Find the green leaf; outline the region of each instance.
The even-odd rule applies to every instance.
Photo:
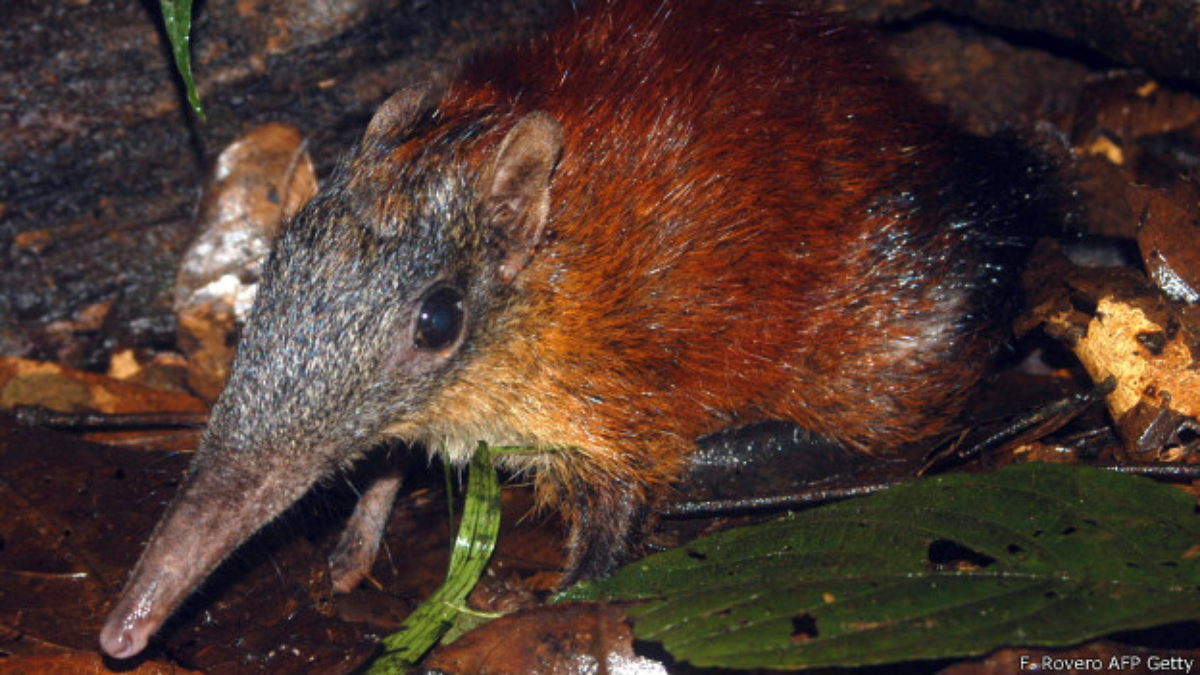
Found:
[[[192,19],[192,0],[160,0],[160,6],[168,38],[170,42],[177,69],[184,82],[188,100],[196,114],[201,120],[205,120],[205,114],[201,106],[194,81],[190,57],[190,35]]]
[[[978,655],[1002,646],[1064,646],[1113,632],[1200,618],[1200,522],[1193,499],[1180,490],[1142,478],[1093,469],[1027,463],[986,475],[947,475],[897,487],[880,494],[801,512],[761,525],[728,531],[632,564],[605,581],[568,589],[559,599],[643,600],[629,609],[639,639],[661,642],[674,657],[701,666],[740,668],[797,668],[851,666]]]
[[[452,553],[446,582],[408,617],[398,631],[383,640],[385,653],[372,663],[366,671],[367,675],[394,675],[406,672],[431,648],[436,644],[453,624],[469,593],[481,576],[494,549],[499,529],[501,507],[499,483],[488,446],[481,443],[471,462],[466,499],[462,520]]]

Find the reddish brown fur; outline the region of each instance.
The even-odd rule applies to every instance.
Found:
[[[549,444],[572,447],[540,481],[544,496],[555,499],[579,486],[608,486],[586,500],[612,504],[645,496],[653,502],[680,473],[696,437],[728,426],[782,418],[865,450],[884,450],[940,430],[978,379],[993,347],[993,333],[977,330],[964,317],[979,310],[971,282],[946,264],[946,256],[974,257],[974,245],[922,199],[933,195],[949,164],[945,118],[883,64],[870,38],[830,18],[782,3],[598,2],[585,16],[533,44],[479,63],[456,82],[438,106],[436,129],[412,139],[397,157],[427,147],[443,130],[482,120],[488,130],[471,145],[472,163],[482,173],[491,152],[515,121],[538,109],[560,120],[566,140],[553,185],[547,238],[517,280],[522,299],[461,379],[428,407],[428,415],[486,427],[485,416]]]

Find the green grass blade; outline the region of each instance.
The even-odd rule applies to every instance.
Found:
[[[372,663],[366,671],[367,675],[398,675],[407,671],[431,648],[438,642],[451,626],[470,592],[482,574],[495,547],[500,521],[500,487],[489,449],[481,443],[471,462],[467,492],[461,525],[452,552],[447,578],[443,585],[409,616],[399,630],[383,640],[385,653]]]
[[[192,0],[160,0],[160,6],[167,34],[178,71],[185,85],[187,98],[196,115],[202,121],[206,119],[195,85],[190,56],[190,36],[192,20]]]

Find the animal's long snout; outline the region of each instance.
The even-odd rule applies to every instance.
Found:
[[[110,656],[121,659],[132,657],[144,649],[153,635],[182,603],[229,554],[264,525],[284,511],[307,491],[313,481],[290,471],[253,476],[227,469],[224,462],[198,456],[194,471],[159,523],[120,597],[108,616],[100,635],[100,647]]]

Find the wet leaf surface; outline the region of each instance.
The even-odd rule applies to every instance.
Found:
[[[727,531],[627,566],[608,579],[567,590],[562,598],[626,601],[639,639],[661,641],[673,657],[703,666],[734,668],[801,668],[866,665],[978,655],[1003,646],[1065,646],[1117,631],[1200,619],[1200,564],[1195,560],[1200,523],[1188,494],[1144,479],[1086,468],[1024,463],[982,476],[948,475],[893,488],[881,494],[813,509],[759,525]]]
[[[0,595],[0,609],[8,638],[5,651],[20,654],[24,644],[93,652],[102,609],[121,584],[141,542],[137,533],[148,531],[181,476],[188,457],[180,455],[160,455],[147,464],[147,453],[88,444],[67,436],[18,426],[10,417],[0,415],[0,524],[4,545],[0,553],[4,593]]]
[[[1194,244],[1200,240],[1200,225],[1196,215],[1200,202],[1200,191],[1193,182],[1180,182],[1170,193],[1144,188],[1145,202],[1138,223],[1137,242],[1148,275],[1167,296],[1179,302],[1193,304],[1200,301],[1200,247]]]
[[[29,675],[98,674],[110,672],[100,656],[95,653],[66,652],[52,655],[35,655],[11,656],[0,661],[0,675]],[[176,666],[150,662],[122,671],[123,675],[188,675],[196,672]]]

